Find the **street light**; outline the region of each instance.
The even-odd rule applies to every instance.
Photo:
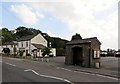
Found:
[[[49,46],[51,49],[51,42],[49,42]]]
[[[15,45],[17,44],[17,41],[13,41],[13,49],[14,57],[15,57],[17,53],[16,52],[17,50]]]
[[[48,54],[46,61],[49,62],[49,56]],[[49,42],[49,48],[51,48],[51,42]]]

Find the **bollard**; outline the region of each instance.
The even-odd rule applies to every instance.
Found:
[[[35,59],[38,61],[38,58]]]
[[[98,61],[96,64],[95,62],[95,66],[98,70],[100,67],[100,63]]]
[[[46,62],[49,62],[49,58],[48,59],[47,57]]]
[[[41,58],[42,62],[44,61],[43,58]]]

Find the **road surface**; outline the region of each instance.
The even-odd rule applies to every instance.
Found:
[[[71,83],[86,82],[118,82],[118,79],[116,78],[108,77],[100,75],[93,74],[87,73],[82,72],[74,71],[67,69],[52,65],[54,66],[51,66],[49,61],[47,64],[46,62],[36,61],[25,60],[12,58],[3,58],[3,70],[2,68],[3,72],[3,82],[56,82],[54,83],[58,82]],[[111,84],[113,83],[109,83]]]

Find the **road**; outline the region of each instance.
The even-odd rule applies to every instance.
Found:
[[[17,67],[12,66],[8,64],[3,63],[3,82],[64,82],[59,80],[46,77],[44,77],[34,74],[34,72],[30,71],[25,71],[24,69]]]
[[[84,82],[118,82],[118,79],[114,78],[108,77],[103,76],[94,74],[86,73],[75,71],[70,70],[58,67],[59,66],[51,66],[50,61],[49,63],[38,61],[34,61],[26,60],[11,58],[3,58],[3,69],[2,67],[3,73],[3,82],[62,82],[67,83]]]

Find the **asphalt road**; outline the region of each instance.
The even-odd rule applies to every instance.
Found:
[[[3,82],[31,82],[31,84],[32,84],[33,81],[33,83],[34,84],[34,82],[64,82],[59,80],[46,77],[42,77],[33,73],[32,71],[28,71],[28,72],[21,68],[12,66],[4,63],[2,64],[3,66],[2,70],[3,68],[3,73],[2,71],[3,74],[3,78],[2,76]]]
[[[83,73],[81,72],[73,71],[61,68],[55,65],[54,67],[54,63],[51,67],[51,62],[46,63],[46,62],[37,61],[23,60],[16,59],[12,58],[3,58],[3,81],[6,82],[62,82],[66,83],[65,82],[69,83],[80,82],[118,82],[118,80],[117,79],[103,76],[94,74]]]

